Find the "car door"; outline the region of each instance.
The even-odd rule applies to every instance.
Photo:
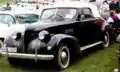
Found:
[[[79,8],[81,9],[78,9],[78,13],[76,17],[76,21],[77,21],[74,25],[74,35],[78,40],[79,38],[80,45],[82,46],[86,45],[86,40],[85,42],[86,38],[85,35],[86,37],[85,33],[86,34],[85,26],[86,26],[84,23],[85,21],[83,13],[83,8]]]
[[[84,23],[84,39],[86,43],[87,44],[91,44],[98,41],[99,38],[101,33],[100,34],[101,30],[100,27],[96,24],[96,20],[98,20],[94,17],[90,8],[84,8],[83,10],[83,14],[85,17],[84,21],[83,19]]]
[[[100,30],[98,26],[95,24],[96,18],[94,18],[92,12],[90,8],[83,8],[82,10],[82,14],[80,15],[80,19],[79,23],[76,28],[77,30],[76,29],[77,34],[76,32],[78,39],[79,37],[80,43],[81,44],[84,46],[85,45],[91,44],[97,41],[99,34],[98,34]]]

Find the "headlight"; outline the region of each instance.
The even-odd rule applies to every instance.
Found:
[[[18,33],[13,33],[11,37],[14,39],[20,39],[22,35],[19,31]]]
[[[10,36],[14,39],[18,38],[17,37],[17,33],[14,33]]]
[[[45,30],[44,30],[40,32],[39,32],[38,36],[40,40],[42,40],[46,37],[44,36],[50,33],[49,32]]]

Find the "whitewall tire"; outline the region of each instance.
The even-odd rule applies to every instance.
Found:
[[[59,49],[58,48],[57,61],[58,65],[60,69],[64,69],[68,67],[70,62],[70,53],[69,48],[65,45],[61,45]]]
[[[110,41],[110,37],[108,32],[106,31],[104,36],[103,43],[104,44],[102,44],[104,48],[107,48],[109,45]]]

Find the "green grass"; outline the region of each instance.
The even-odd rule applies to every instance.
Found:
[[[0,4],[6,3],[10,3],[14,0],[0,0]]]
[[[80,59],[75,60],[68,68],[61,72],[113,72],[114,68],[117,68],[118,66],[118,62],[116,54],[116,49],[118,48],[119,44],[112,44],[109,48],[97,50],[95,52],[87,53],[89,55],[82,56],[78,58]],[[19,72],[47,72],[44,70],[48,70],[47,69],[46,67],[42,69],[42,71],[41,70],[39,67],[39,66],[36,68],[30,68],[23,66],[12,66],[8,63],[7,58],[8,57],[2,57],[4,56],[0,57],[0,72],[17,72],[15,71]],[[46,66],[48,65],[46,64],[45,64]],[[49,65],[52,66],[52,65],[53,64]],[[51,72],[53,72],[52,70]]]
[[[64,71],[65,72],[113,72],[114,68],[117,68],[118,66],[118,62],[116,54],[116,49],[118,48],[119,44],[115,44],[111,45],[108,49],[100,50],[91,54],[90,54],[82,59],[78,61],[73,65]]]

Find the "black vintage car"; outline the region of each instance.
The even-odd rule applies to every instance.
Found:
[[[16,58],[21,59],[33,59],[37,61],[38,60],[55,60],[56,63],[60,69],[64,69],[68,67],[70,62],[70,60],[74,55],[74,57],[82,51],[84,50],[100,44],[104,47],[108,47],[109,45],[109,35],[107,27],[110,24],[107,24],[105,20],[102,18],[101,18],[96,6],[93,5],[89,3],[82,3],[75,2],[68,4],[56,5],[50,8],[44,9],[42,13],[41,20],[41,21],[35,24],[32,24],[27,27],[24,33],[25,34],[18,33],[14,34],[6,39],[5,42],[5,46],[7,49],[7,53],[8,59],[10,63],[14,63],[14,59]]]

